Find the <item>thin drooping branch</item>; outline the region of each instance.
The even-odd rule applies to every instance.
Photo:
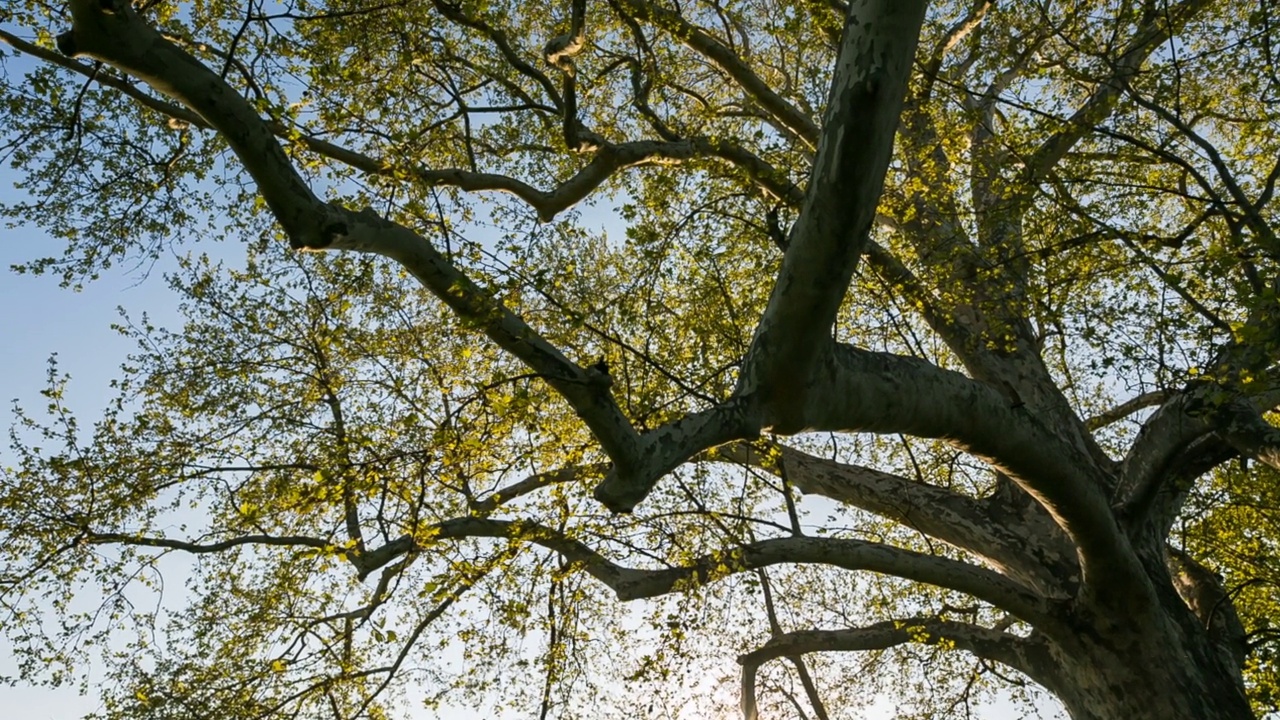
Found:
[[[332,541],[306,536],[247,535],[216,542],[205,543],[125,533],[110,533],[85,531],[82,538],[85,543],[106,545],[111,544],[174,550],[194,554],[209,554],[223,552],[238,547],[257,545],[263,546],[307,548],[338,552],[339,545]]]
[[[306,134],[296,140],[312,151],[372,175],[397,178],[408,177],[430,186],[451,186],[468,192],[487,191],[505,192],[521,199],[536,211],[540,220],[548,222],[581,201],[621,170],[656,163],[674,163],[704,157],[717,157],[730,163],[776,197],[785,198],[800,192],[772,166],[741,146],[723,139],[693,138],[682,140],[640,140],[616,143],[600,141],[590,161],[570,177],[549,190],[542,190],[511,176],[452,168],[433,169],[369,156]],[[273,128],[280,138],[293,138],[287,127]]]
[[[358,152],[277,121],[268,121],[269,130],[280,140],[298,143],[316,154],[342,163],[368,174],[391,178],[411,178],[428,186],[451,186],[469,192],[504,192],[519,198],[535,210],[540,220],[547,222],[583,200],[620,170],[656,162],[677,162],[704,157],[717,157],[737,168],[777,198],[798,205],[802,198],[800,190],[769,164],[743,147],[724,138],[711,139],[701,137],[666,141],[643,140],[606,144],[593,154],[591,161],[567,179],[546,191],[509,175],[453,168],[430,168]],[[203,117],[184,106],[165,101],[122,79],[94,71],[94,67],[33,44],[0,30],[0,40],[22,52],[69,70],[122,93],[146,107],[168,117],[208,130],[214,129]]]
[[[819,720],[829,720],[829,715],[819,693],[816,685],[802,655],[788,656],[794,666],[815,714]],[[773,593],[768,573],[764,570],[760,570],[756,572],[760,580],[763,599],[772,637],[776,638],[785,634],[779,621],[773,597]],[[746,701],[746,694],[742,700]]]
[[[584,466],[571,466],[534,474],[510,485],[500,488],[484,499],[470,504],[471,511],[480,516],[491,514],[510,501],[519,498],[548,486],[578,481],[587,477],[603,477],[611,467],[604,463]]]
[[[1193,295],[1176,276],[1129,238],[1122,233],[1116,232],[1121,242],[1137,259],[1149,268],[1151,272],[1159,278],[1164,285],[1180,297],[1185,304],[1211,325],[1223,332],[1232,333],[1231,325]]]
[[[916,102],[925,102],[931,93],[946,58],[953,49],[979,27],[993,5],[993,0],[975,0],[969,11],[949,27],[934,46],[929,55],[923,71],[923,83]]]
[[[1199,13],[1212,4],[1212,0],[1184,0],[1164,13],[1152,13],[1144,24],[1137,29],[1127,45],[1113,62],[1111,76],[1101,79],[1092,95],[1064,122],[1062,129],[1046,140],[1027,159],[1020,180],[1021,186],[1026,188],[1024,202],[1029,202],[1035,188],[1070,150],[1111,113],[1128,83],[1141,69],[1147,58]]]
[[[387,668],[385,677],[376,690],[367,696],[353,716],[357,717],[366,716],[366,710],[383,691],[395,680],[400,669],[429,626],[444,616],[453,604],[464,596],[466,592],[477,585],[483,577],[491,571],[492,566],[487,564],[464,572],[450,588],[435,595],[439,599],[436,605],[421,617],[396,655],[394,662]]]
[[[1244,222],[1252,231],[1264,249],[1274,257],[1280,255],[1280,240],[1271,224],[1260,210],[1261,204],[1251,200],[1214,144],[1204,137],[1177,115],[1158,103],[1147,99],[1137,92],[1132,91],[1127,94],[1136,104],[1152,112],[1174,127],[1200,150],[1210,163],[1235,205],[1243,213]]]
[[[993,279],[991,273],[1013,272],[1001,262],[993,266],[989,249],[980,248],[970,237],[970,228],[960,220],[968,214],[959,204],[950,180],[957,172],[939,134],[936,115],[911,105],[904,110],[904,141],[912,147],[902,155],[912,177],[922,178],[925,189],[894,200],[903,205],[901,218],[881,225],[902,236],[918,255],[921,266],[946,267],[940,287],[930,287],[900,260],[874,243],[867,247],[868,262],[896,294],[901,294],[962,362],[972,377],[1001,389],[1014,404],[1023,404],[1041,420],[1080,448],[1096,467],[1109,468],[1113,463],[1084,427],[1043,362],[1035,330],[1024,315],[1025,286]],[[1020,233],[1020,217],[1015,212],[986,209],[987,217],[1002,219],[1001,232]],[[992,297],[995,287],[1006,297]]]
[[[900,577],[968,594],[1029,622],[1055,627],[1050,604],[999,573],[952,559],[915,552],[880,543],[848,539],[793,537],[766,539],[696,558],[685,565],[659,569],[639,569],[620,565],[582,541],[536,522],[503,520],[470,516],[455,518],[423,527],[413,536],[405,535],[360,556],[319,538],[295,537],[249,536],[211,543],[201,543],[121,533],[86,533],[87,542],[173,549],[198,554],[218,552],[247,544],[305,547],[347,556],[363,578],[396,558],[421,552],[442,541],[469,538],[491,538],[538,545],[561,555],[567,562],[610,587],[622,601],[650,598],[717,581],[731,575],[782,564],[816,564],[853,571],[868,571]]]
[[[407,536],[394,540],[371,551],[347,547],[341,541],[307,536],[280,536],[264,534],[245,535],[212,542],[205,542],[147,535],[137,533],[101,532],[85,528],[80,533],[77,542],[96,545],[116,545],[153,548],[177,551],[197,555],[221,553],[235,548],[252,546],[302,548],[329,553],[345,558],[352,564],[361,580],[399,558],[410,554],[414,549],[414,544]],[[384,580],[391,576],[384,573]]]
[[[745,719],[752,720],[756,718],[755,678],[760,666],[777,658],[798,656],[816,652],[854,652],[886,649],[911,643],[931,645],[948,645],[971,653],[981,658],[1005,665],[1042,682],[1036,667],[1026,656],[1027,649],[1034,641],[999,630],[973,624],[926,617],[886,621],[863,627],[834,630],[796,631],[773,637],[758,649],[738,657],[743,668],[741,700]]]
[[[467,15],[461,3],[452,3],[447,0],[432,0],[433,7],[444,17],[450,21],[480,34],[490,41],[510,66],[539,85],[557,108],[563,111],[564,105],[563,99],[558,93],[552,80],[524,59],[520,55],[512,45],[510,39],[504,30],[494,27],[480,18]]]

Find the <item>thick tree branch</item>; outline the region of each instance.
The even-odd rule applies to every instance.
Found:
[[[909,643],[932,644],[947,643],[985,659],[1004,664],[1026,675],[1034,675],[1033,669],[1022,653],[1029,640],[1000,630],[962,622],[923,617],[887,621],[864,627],[835,630],[794,631],[772,638],[758,649],[739,657],[739,663],[745,668],[757,668],[764,663],[774,659],[817,652],[852,652],[884,649]]]
[[[960,238],[960,230],[947,227],[945,218],[957,216],[944,208],[917,208],[917,218],[939,217],[940,226],[914,228],[924,237],[916,243],[937,243],[937,234],[945,239],[944,255],[953,265],[954,295],[961,299],[953,312],[939,313],[944,317],[953,317],[973,331],[985,329],[993,338],[1012,333],[1017,345],[999,353],[986,350],[987,342],[965,342],[953,332],[948,339],[949,346],[962,358],[973,376],[1012,389],[1048,423],[1074,437],[1100,468],[1110,464],[1077,417],[1040,360],[1034,329],[1027,319],[1028,269],[1021,219],[1038,186],[1064,156],[1114,110],[1129,79],[1135,75],[1152,52],[1208,4],[1207,0],[1187,0],[1166,14],[1154,14],[1139,26],[1113,62],[1109,76],[1102,79],[1093,94],[1048,138],[1029,156],[1021,173],[1012,180],[1002,180],[1003,149],[986,151],[995,144],[991,122],[979,119],[974,129],[972,203],[978,219],[978,241],[995,256],[981,256]],[[1020,73],[1045,36],[1030,39],[1026,50],[1010,70],[983,95],[989,108],[1000,91],[1000,83]],[[978,270],[992,272],[992,262],[1002,279],[977,283]],[[954,203],[950,193],[942,193],[942,203]],[[926,144],[921,150],[938,154]]]
[[[944,439],[988,461],[1009,476],[1043,505],[1079,547],[1086,580],[1119,588],[1137,580],[1143,573],[1111,511],[1103,490],[1110,484],[1083,448],[1037,417],[1034,411],[993,387],[918,359],[861,350],[841,344],[832,351],[816,374],[804,415],[804,427],[824,431],[856,431],[909,434],[918,437]]]
[[[1220,576],[1184,551],[1169,546],[1167,558],[1168,567],[1173,577],[1175,589],[1203,626],[1208,630],[1217,651],[1221,654],[1224,667],[1241,667],[1248,652],[1245,630],[1235,609],[1235,605]],[[1244,693],[1243,684],[1239,689]]]
[[[571,0],[571,26],[568,32],[554,38],[543,48],[544,61],[562,71],[564,77],[562,86],[563,108],[562,135],[567,147],[574,152],[588,152],[600,149],[606,142],[602,137],[587,129],[579,117],[577,99],[577,73],[574,58],[582,50],[585,43],[585,0]]]
[[[399,262],[466,321],[476,324],[496,343],[526,363],[569,401],[614,461],[614,470],[596,494],[615,510],[630,510],[663,474],[706,447],[751,434],[737,404],[695,414],[639,438],[610,395],[607,379],[576,365],[472,281],[416,232],[367,211],[356,213],[319,201],[289,162],[268,124],[224,81],[151,28],[126,5],[107,9],[89,0],[78,0],[73,7],[73,43],[63,43],[138,77],[193,109],[207,124],[223,134],[244,163],[295,247],[350,249],[381,254]],[[560,199],[583,196],[623,163],[641,158],[602,152],[595,163],[571,182],[572,192],[559,193]],[[485,176],[453,174],[455,182],[494,183],[532,194],[512,181]],[[688,150],[701,149],[742,162],[741,152],[705,142],[685,145]],[[323,149],[353,162],[367,162],[328,145]]]
[[[1185,390],[1169,399],[1144,422],[1138,436],[1131,445],[1122,465],[1121,482],[1117,488],[1114,503],[1122,516],[1132,523],[1136,523],[1149,511],[1162,484],[1171,479],[1181,477],[1181,473],[1173,472],[1176,460],[1193,441],[1208,434],[1211,430],[1201,419],[1193,417],[1187,410],[1191,400]]]
[[[0,40],[17,50],[48,63],[67,69],[93,81],[121,92],[140,104],[164,115],[201,128],[210,129],[210,125],[196,113],[184,107],[165,102],[143,91],[138,87],[120,78],[101,72],[95,72],[95,67],[59,53],[25,41],[18,37],[0,29]]]
[[[614,512],[629,512],[646,497],[660,478],[703,450],[734,440],[755,436],[753,417],[747,413],[742,401],[735,399],[705,411],[690,414],[676,421],[640,436],[632,465],[625,467],[616,466],[594,491],[594,497]]]
[[[804,493],[820,495],[876,514],[981,557],[1003,574],[1012,577],[1048,597],[1065,597],[1070,593],[1064,580],[1077,572],[1075,554],[1063,558],[1058,542],[1062,536],[1040,537],[1040,529],[1004,518],[998,521],[990,512],[990,502],[971,498],[943,488],[862,466],[843,463],[811,455],[780,444],[774,444],[762,452],[745,443],[735,443],[711,450],[709,459],[730,461],[759,467],[775,473],[785,472],[788,481]]]
[[[359,153],[311,136],[304,135],[297,140],[312,151],[370,174],[396,178],[408,176],[429,186],[451,186],[466,191],[496,191],[508,193],[521,199],[536,211],[541,221],[548,222],[586,197],[619,170],[656,161],[676,162],[696,157],[708,149],[691,142],[639,141],[604,145],[594,153],[591,160],[571,177],[550,190],[541,190],[523,181],[501,174],[469,171],[458,168],[433,169],[415,165],[407,166]]]
[[[76,0],[71,3],[73,28],[59,37],[59,47],[73,56],[83,55],[97,59],[143,81],[159,91],[177,99],[199,115],[225,139],[257,184],[260,192],[295,247],[323,248],[332,244],[344,226],[341,212],[319,201],[292,166],[268,126],[234,88],[139,17],[126,0]]]
[[[422,529],[417,535],[426,544],[442,540],[484,537],[532,543],[553,551],[609,587],[623,600],[649,598],[713,582],[729,575],[780,564],[819,564],[854,571],[868,571],[896,576],[966,593],[1030,622],[1053,623],[1050,605],[1043,599],[993,571],[954,560],[910,551],[878,543],[842,539],[795,537],[767,539],[698,558],[687,565],[663,569],[638,569],[621,566],[581,541],[544,526],[529,522],[469,517],[451,519]],[[388,544],[400,554],[419,551],[425,546],[407,536]]]
[[[405,535],[373,551],[357,556],[322,539],[302,537],[247,536],[214,543],[198,543],[128,534],[85,533],[86,542],[172,549],[199,554],[216,552],[251,544],[304,547],[347,554],[363,577],[398,557],[422,551],[438,541],[468,538],[494,538],[535,544],[557,553],[615,591],[621,600],[649,598],[713,582],[729,575],[780,564],[818,564],[854,571],[868,571],[892,575],[966,593],[1030,622],[1052,622],[1051,607],[1044,600],[997,573],[965,563],[881,544],[856,540],[798,537],[767,539],[698,558],[686,566],[661,569],[638,569],[621,566],[581,541],[550,528],[531,522],[461,517],[426,526],[413,536]]]
[[[1243,456],[1276,469],[1280,469],[1280,429],[1268,422],[1253,403],[1243,398],[1238,398],[1224,406],[1218,414],[1220,421],[1217,432],[1223,440]]]
[[[624,599],[653,597],[674,591],[689,584],[699,585],[711,582],[729,574],[781,564],[820,564],[855,571],[870,571],[904,578],[966,593],[1020,617],[1044,621],[1048,616],[1048,606],[1043,600],[995,572],[961,562],[906,550],[878,543],[824,538],[788,537],[760,541],[714,555],[703,557],[686,566],[662,570],[627,570],[614,590]]]
[[[831,328],[875,219],[926,4],[917,0],[875,0],[851,6],[832,84],[822,132],[806,198],[792,232],[777,282],[754,336],[737,393],[755,398],[767,411],[766,425],[786,434],[803,427],[800,417],[807,393],[806,383],[822,348],[829,345]]]
[[[1185,452],[1196,449],[1198,456],[1215,458],[1219,461],[1237,453],[1273,467],[1280,467],[1280,430],[1266,421],[1261,412],[1280,404],[1280,390],[1249,398],[1236,389],[1197,379],[1189,383],[1183,391],[1172,396],[1145,421],[1123,462],[1121,480],[1114,502],[1120,509],[1120,514],[1131,524],[1140,525],[1152,508],[1168,482],[1189,480],[1181,465],[1186,465]],[[1230,366],[1232,357],[1249,349],[1233,345],[1225,350],[1219,367]],[[1155,527],[1164,527],[1178,508],[1162,504],[1162,517],[1157,519]],[[1192,449],[1192,444],[1214,434],[1217,439],[1211,452],[1204,453],[1205,448]],[[1192,465],[1201,473],[1217,462],[1204,468],[1200,462]]]
[[[893,223],[891,229],[902,234],[918,254],[921,266],[938,265],[948,268],[939,288],[928,289],[904,263],[877,246],[868,246],[867,259],[889,286],[909,299],[929,326],[946,342],[972,376],[1008,392],[1084,450],[1098,467],[1109,467],[1110,460],[1082,424],[1044,364],[1035,330],[1027,318],[1026,284],[1018,279],[1022,272],[1005,262],[991,257],[992,249],[977,247],[969,237],[969,228],[959,221],[970,211],[962,209],[952,188],[953,165],[938,134],[933,115],[918,107],[904,109],[904,141],[913,148],[904,154],[911,175],[922,178],[926,190],[895,201],[902,204],[903,221]],[[984,231],[988,245],[999,244],[991,235],[994,229],[1011,234],[1007,242],[1020,245],[1021,221],[1017,209],[980,206],[988,222]],[[1000,173],[999,168],[977,168],[984,158],[974,157],[975,173]]]

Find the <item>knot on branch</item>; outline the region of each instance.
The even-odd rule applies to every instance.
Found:
[[[549,41],[543,49],[544,59],[548,64],[557,68],[571,76],[577,74],[573,58],[580,53],[584,45],[584,38],[580,27],[573,31],[556,37]]]
[[[616,463],[602,482],[598,484],[592,493],[594,498],[612,512],[622,514],[630,514],[638,504],[647,497],[658,479],[637,473],[635,469],[621,467]]]
[[[322,249],[330,247],[341,241],[346,239],[350,232],[348,224],[340,219],[329,223],[324,226],[321,232],[320,239],[320,244],[314,247],[314,249]]]
[[[73,30],[68,30],[55,37],[55,45],[59,52],[68,57],[75,57],[79,51],[75,38]]]
[[[613,386],[613,379],[611,375],[609,366],[605,357],[601,357],[597,362],[588,367],[586,372],[588,381],[588,384],[607,389]]]
[[[553,38],[544,46],[543,54],[547,63],[563,71],[570,77],[574,77],[575,69],[572,59],[582,50],[584,43],[585,9],[585,0],[572,0],[571,7],[570,30],[566,33]]]
[[[369,575],[387,565],[397,558],[412,552],[416,549],[416,544],[412,536],[405,534],[371,551],[363,552],[354,552],[349,555],[349,561],[355,566],[360,580],[366,579]]]
[[[356,238],[368,239],[371,227],[375,229],[383,222],[374,210],[366,208],[356,214],[334,204],[324,204],[310,212],[301,214],[294,222],[286,224],[282,221],[292,249],[300,250],[320,251],[330,249],[353,249],[358,245]]]

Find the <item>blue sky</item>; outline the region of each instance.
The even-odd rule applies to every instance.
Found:
[[[58,252],[59,245],[35,228],[0,229],[0,308],[0,383],[5,431],[12,419],[11,402],[16,399],[32,411],[43,405],[38,392],[44,387],[49,354],[58,353],[60,367],[73,376],[69,400],[89,418],[112,395],[108,384],[129,351],[129,343],[109,328],[117,316],[116,306],[163,306],[165,290],[158,277],[141,284],[124,273],[112,273],[78,293],[59,288],[56,278],[14,274],[8,269],[11,265]],[[80,716],[96,708],[96,702],[79,696],[74,689],[13,688],[0,685],[0,705],[11,717],[65,719]],[[13,174],[7,170],[0,171],[0,200],[13,200]],[[0,674],[11,672],[4,641],[0,639]],[[0,450],[0,464],[8,461],[7,448]]]
[[[128,342],[109,327],[119,318],[117,307],[161,310],[170,299],[160,277],[143,278],[141,274],[113,271],[78,292],[60,288],[56,278],[17,274],[9,270],[12,265],[57,252],[60,244],[34,228],[0,229],[0,301],[7,310],[0,315],[0,398],[6,403],[15,398],[30,406],[44,384],[49,354],[57,352],[59,365],[73,376],[71,391],[78,407],[100,407],[109,395],[108,383],[130,348]],[[0,172],[0,188],[11,194],[11,178]]]

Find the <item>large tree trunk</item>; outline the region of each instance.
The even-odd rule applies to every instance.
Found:
[[[1055,692],[1074,720],[1251,720],[1255,717],[1243,693],[1238,672],[1223,668],[1211,651],[1203,633],[1198,640],[1189,641],[1173,627],[1162,639],[1119,624],[1109,634],[1083,634],[1069,654],[1057,648],[1049,654],[1057,667]]]
[[[1220,579],[1205,567],[1174,550],[1144,553],[1153,603],[1138,600],[1120,607],[1093,604],[1085,597],[1073,608],[1071,625],[1075,632],[1047,644],[1046,658],[1052,688],[1075,720],[1228,720],[1251,720],[1255,717],[1246,698],[1241,671],[1245,653],[1244,632]]]

